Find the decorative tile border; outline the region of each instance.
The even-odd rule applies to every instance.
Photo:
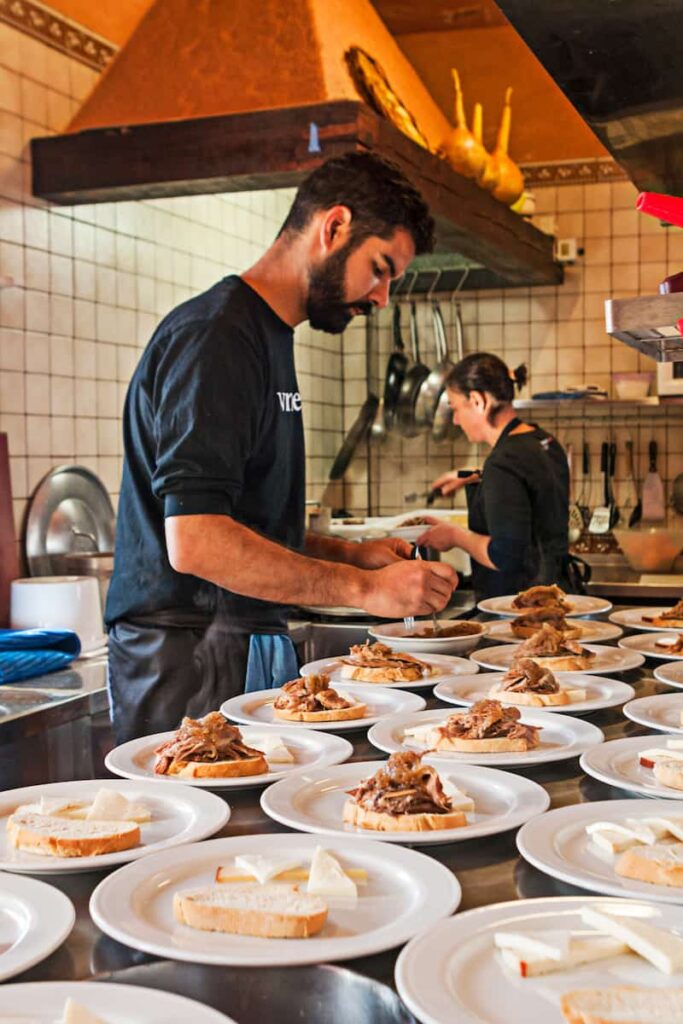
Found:
[[[34,0],[0,0],[0,20],[98,71],[103,70],[117,52],[117,47]]]
[[[526,186],[532,186],[596,183],[617,180],[626,180],[627,176],[617,162],[610,158],[599,158],[595,159],[522,164],[521,168],[524,174]]]

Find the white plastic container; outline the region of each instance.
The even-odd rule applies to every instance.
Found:
[[[643,399],[648,396],[650,388],[653,378],[653,374],[649,372],[622,372],[613,374],[613,379],[616,395],[619,400],[626,400],[635,401]]]
[[[10,624],[12,629],[55,628],[72,630],[78,634],[83,654],[102,646],[105,642],[99,587],[96,577],[66,576],[17,578],[11,583],[10,604]]]

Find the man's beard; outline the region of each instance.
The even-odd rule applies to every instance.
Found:
[[[344,248],[333,254],[317,267],[312,270],[310,275],[306,309],[308,320],[312,328],[336,335],[343,332],[355,315],[352,309],[357,309],[366,314],[372,310],[372,303],[360,300],[349,303],[345,302],[345,271],[347,261],[353,250],[349,242]]]

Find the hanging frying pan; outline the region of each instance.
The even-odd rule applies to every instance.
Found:
[[[355,421],[349,430],[343,443],[335,459],[329,474],[329,480],[338,480],[344,475],[355,453],[358,446],[368,435],[379,406],[379,400],[375,394],[369,394],[364,403]]]
[[[385,429],[390,430],[395,419],[396,409],[403,381],[409,364],[401,334],[401,305],[396,301],[393,311],[393,337],[394,347],[389,357],[386,368],[383,397],[384,417]]]
[[[429,368],[420,360],[416,305],[411,301],[410,316],[410,328],[414,365],[407,371],[402,384],[396,410],[396,416],[399,432],[405,437],[416,437],[420,432],[420,428],[416,422],[416,405],[419,393],[423,383],[429,375]]]

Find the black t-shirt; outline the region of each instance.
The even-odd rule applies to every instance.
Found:
[[[164,535],[164,517],[194,514],[224,514],[293,549],[302,549],[304,536],[305,462],[301,402],[293,360],[293,330],[239,277],[231,276],[172,311],[157,328],[131,380],[124,409],[124,464],[118,512],[115,564],[106,606],[106,623],[135,618],[180,625],[222,617],[227,627],[243,632],[280,632],[285,624],[285,607],[235,594],[199,578],[174,571],[168,560]]]
[[[491,570],[472,560],[473,585],[478,598],[511,594],[535,584],[562,583],[568,549],[568,521],[569,475],[565,452],[553,437],[537,426],[530,432],[511,434],[520,421],[513,421],[505,434],[501,436],[485,462],[480,483],[467,487],[470,530],[492,537],[487,554],[498,570]]]

